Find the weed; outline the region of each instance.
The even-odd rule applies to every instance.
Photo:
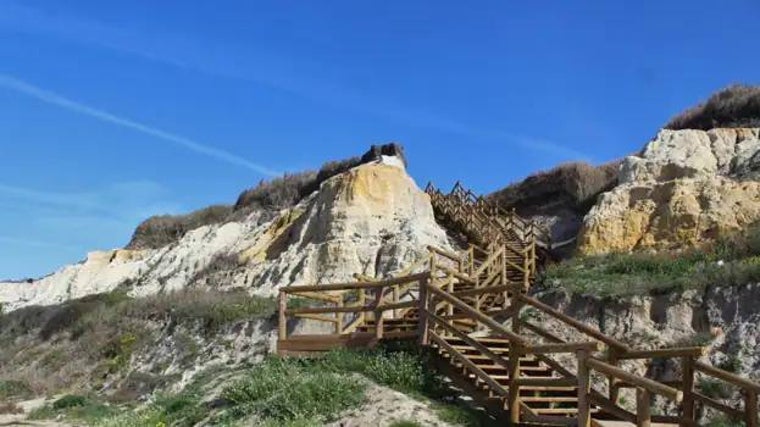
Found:
[[[308,364],[295,360],[269,358],[250,371],[247,377],[237,382],[223,391],[223,397],[231,404],[231,412],[237,417],[255,414],[261,417],[279,421],[292,421],[298,419],[317,419],[328,421],[332,419],[343,410],[357,406],[364,401],[364,384],[357,378],[309,367]]]

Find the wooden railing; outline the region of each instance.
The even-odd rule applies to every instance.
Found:
[[[329,324],[333,343],[342,344],[358,336],[362,345],[372,345],[384,339],[416,337],[424,345],[434,345],[446,352],[495,395],[503,398],[513,422],[528,421],[545,422],[547,418],[538,416],[520,397],[521,387],[573,386],[577,388],[577,421],[579,426],[588,426],[594,409],[644,427],[656,421],[696,427],[696,405],[709,407],[751,427],[758,427],[758,397],[760,385],[699,361],[705,350],[699,347],[647,350],[638,350],[528,295],[530,284],[536,269],[536,231],[520,219],[505,219],[504,227],[522,228],[533,240],[515,245],[489,216],[488,209],[495,209],[459,187],[451,197],[434,192],[450,216],[482,236],[485,247],[472,245],[462,254],[428,246],[428,255],[399,273],[397,278],[373,278],[357,275],[355,283],[287,287],[280,290],[279,339],[283,345],[298,337],[287,330],[288,319],[299,318]],[[620,366],[626,360],[649,360],[671,358],[680,360],[682,376],[679,380],[663,382],[629,372]],[[696,379],[701,377],[720,381],[741,390],[744,406],[738,409],[703,393]],[[452,337],[465,342],[495,364],[508,370],[507,385],[500,383],[447,341]],[[529,307],[562,324],[563,330],[571,329],[582,338],[569,342],[541,325],[520,317],[521,312]],[[521,377],[521,356],[532,356],[552,369],[555,375],[550,378]],[[653,395],[662,396],[676,403],[680,409],[679,414],[668,416],[652,414],[651,399]],[[509,347],[508,354],[494,351],[472,335],[472,331],[505,340]],[[628,388],[636,389],[636,413],[629,411],[619,404],[619,391]],[[592,371],[607,378],[607,394],[592,388]],[[417,324],[412,331],[394,331],[384,326],[398,320]],[[575,371],[555,356],[559,353],[572,353],[576,364]],[[308,345],[301,345],[299,349],[323,349],[317,343],[319,337],[306,335]]]

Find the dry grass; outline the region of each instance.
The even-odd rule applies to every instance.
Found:
[[[202,339],[210,340],[226,327],[231,327],[246,321],[272,318],[276,305],[273,299],[248,296],[245,292],[226,292],[192,290],[133,299],[119,293],[96,295],[51,307],[29,307],[0,316],[0,399],[54,393],[64,390],[92,390],[122,380],[130,380],[126,375],[133,356],[150,350],[155,345],[160,334],[168,334],[172,342],[179,341],[182,331],[191,331]],[[167,356],[194,363],[198,351],[189,341],[188,345],[172,345]],[[131,379],[141,384],[161,384],[161,379],[143,377]]]
[[[0,403],[0,415],[8,414],[13,415],[24,414],[24,409],[19,406],[15,403],[11,402],[6,402],[4,403]]]
[[[697,129],[706,130],[724,127],[730,128],[743,127],[760,127],[760,86],[733,85],[710,96],[706,102],[682,112],[671,120],[665,127],[672,130],[687,129]]]
[[[155,249],[179,241],[187,232],[205,225],[220,224],[230,221],[243,219],[253,211],[263,211],[269,214],[295,205],[302,199],[320,188],[321,183],[362,163],[362,158],[356,157],[345,160],[329,162],[323,165],[319,171],[309,171],[287,175],[268,181],[261,181],[257,186],[241,192],[234,206],[218,205],[204,208],[185,215],[166,215],[151,217],[138,226],[126,248],[131,249]]]
[[[561,204],[580,213],[585,213],[594,203],[597,195],[614,187],[617,181],[617,174],[620,162],[616,161],[599,166],[595,166],[582,162],[575,162],[562,164],[550,170],[537,173],[518,183],[513,184],[488,196],[488,198],[506,209],[514,208],[523,215],[534,214],[533,210],[547,204],[548,201]]]

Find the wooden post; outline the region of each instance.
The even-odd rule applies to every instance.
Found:
[[[448,284],[447,286],[447,290],[449,294],[453,295],[454,291],[454,281],[452,276],[448,275],[446,281],[447,279]],[[448,302],[447,313],[450,317],[454,315],[454,308],[453,304],[449,303]],[[451,321],[450,319],[450,323],[453,327],[454,323],[453,318]]]
[[[343,327],[344,313],[342,312],[337,312],[336,315],[335,333],[340,335],[343,331]],[[342,308],[344,305],[344,296],[342,293],[339,300],[335,303],[338,308]]]
[[[746,427],[758,427],[758,393],[754,390],[746,390],[745,405],[745,421]]]
[[[694,399],[693,395],[694,379],[694,361],[693,357],[686,356],[681,358],[683,381],[682,419],[679,425],[684,427],[693,425],[692,422],[696,421],[694,417]]]
[[[278,336],[280,340],[285,340],[287,337],[287,318],[285,313],[287,309],[287,304],[288,294],[285,292],[279,292],[279,309],[278,332]]]
[[[577,379],[578,381],[578,424],[577,422],[578,427],[590,427],[591,423],[589,394],[590,390],[590,372],[587,363],[589,352],[585,349],[576,351],[578,367]]]
[[[637,407],[637,427],[651,427],[651,416],[650,395],[649,391],[643,388],[639,387],[636,389]]]
[[[375,322],[375,338],[379,341],[383,338],[383,334],[384,320],[383,312],[381,308],[383,302],[383,298],[385,289],[384,287],[377,289],[377,294],[375,302],[375,308],[374,312]]]
[[[399,286],[401,285],[394,285],[392,289],[393,295],[392,294],[394,304],[399,302]],[[393,318],[398,318],[399,316],[399,309],[394,309],[393,312]]]
[[[429,294],[428,289],[429,283],[429,279],[424,279],[420,281],[419,298],[419,315],[418,332],[419,342],[421,346],[429,346],[429,338],[428,334],[429,322],[428,311],[430,303],[429,302]]]
[[[613,404],[617,405],[619,393],[619,389],[617,385],[619,381],[615,376],[610,375],[608,377],[609,395],[609,399]],[[608,363],[613,366],[618,367],[619,357],[618,351],[615,348],[609,347],[608,350]]]
[[[359,289],[358,303],[360,307],[364,307],[366,304],[366,290],[364,289]],[[367,323],[366,322],[366,312],[362,311],[359,313],[360,321],[363,324]]]
[[[519,396],[520,390],[519,382],[520,374],[520,364],[521,348],[515,343],[510,341],[508,364],[508,409],[510,413],[510,420],[513,425],[517,425],[520,421],[520,400]]]

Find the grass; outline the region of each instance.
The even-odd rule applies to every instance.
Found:
[[[729,385],[721,381],[710,378],[701,378],[697,384],[697,389],[701,391],[701,393],[708,397],[720,399],[727,399],[731,397],[732,391]]]
[[[100,420],[114,416],[120,411],[118,409],[100,402],[97,400],[86,396],[74,395],[67,395],[51,403],[36,409],[29,414],[28,418],[32,420],[54,419],[59,418],[67,420],[77,420],[91,425],[96,423]]]
[[[247,376],[224,390],[222,395],[231,405],[230,412],[235,419],[253,415],[263,419],[280,422],[288,422],[296,420],[305,420],[332,421],[341,411],[358,406],[365,401],[364,390],[366,386],[358,378],[315,368],[306,363],[284,359],[270,358],[249,372]]]
[[[616,184],[620,161],[616,161],[597,166],[582,162],[575,162],[562,164],[548,171],[541,171],[488,196],[488,199],[507,209],[515,208],[520,215],[528,215],[538,212],[548,199],[554,202],[560,202],[578,213],[586,213],[594,203],[598,194],[608,190]]]
[[[700,247],[676,252],[666,251],[655,253],[616,253],[596,256],[578,257],[548,266],[544,274],[544,283],[553,286],[563,287],[573,292],[593,294],[603,297],[637,295],[675,290],[700,289],[713,285],[724,286],[738,286],[760,282],[760,227],[755,225],[741,234],[724,237]]]
[[[466,408],[443,402],[452,398],[452,393],[441,378],[426,367],[426,354],[410,347],[386,347],[378,349],[362,351],[336,350],[316,359],[287,359],[271,358],[250,370],[246,377],[224,390],[223,395],[231,407],[226,415],[232,419],[254,416],[272,425],[319,425],[332,420],[345,410],[358,407],[366,401],[365,393],[366,385],[361,376],[416,398],[435,401],[432,405],[440,417],[454,424],[469,426],[481,425],[477,419],[478,415]]]
[[[685,129],[696,129],[707,130],[722,127],[732,128],[737,127],[760,127],[760,86],[733,85],[710,96],[706,102],[685,111],[673,118],[665,127],[672,130]]]
[[[745,422],[733,420],[724,416],[720,416],[716,418],[709,421],[706,425],[706,427],[743,427],[747,424],[743,423]]]
[[[0,316],[0,399],[19,399],[36,395],[99,389],[119,383],[127,384],[135,372],[127,376],[133,359],[151,349],[160,334],[168,334],[169,342],[175,343],[169,350],[185,365],[193,365],[199,356],[198,345],[186,335],[197,334],[211,341],[222,330],[239,322],[270,318],[274,315],[276,306],[274,299],[251,296],[244,292],[229,292],[189,290],[180,292],[136,298],[131,298],[120,292],[96,295],[48,307],[28,307]],[[162,387],[162,379],[158,375],[155,379],[135,378],[136,386],[125,391],[124,398],[149,395],[156,389]],[[170,330],[159,330],[159,325],[171,325]]]
[[[30,386],[22,381],[14,380],[0,380],[0,401],[15,400],[19,400],[32,397],[33,392]]]
[[[409,420],[402,420],[391,423],[389,427],[423,427],[422,424]]]

